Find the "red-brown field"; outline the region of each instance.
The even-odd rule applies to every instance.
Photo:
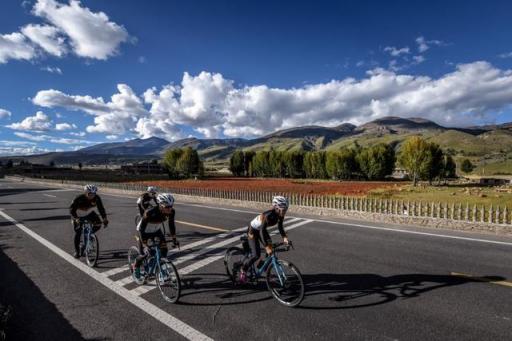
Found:
[[[223,190],[239,190],[269,192],[279,192],[309,194],[328,194],[351,195],[365,195],[371,190],[379,188],[389,188],[397,185],[397,183],[391,182],[356,182],[348,181],[344,182],[330,181],[317,181],[293,179],[269,179],[237,178],[228,177],[224,178],[215,178],[203,180],[181,180],[149,181],[137,181],[140,183],[157,186],[163,188],[197,188]]]

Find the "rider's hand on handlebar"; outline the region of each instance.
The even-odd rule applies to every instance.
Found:
[[[283,242],[285,245],[289,245],[289,242],[288,237],[284,236],[286,237],[283,237]]]
[[[267,255],[271,255],[272,253],[272,245],[268,245],[266,246],[265,247],[265,248]]]
[[[108,219],[103,219],[103,224],[105,229],[107,227],[109,222]]]

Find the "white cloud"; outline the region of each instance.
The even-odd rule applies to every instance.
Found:
[[[52,123],[51,119],[45,114],[41,111],[38,111],[35,116],[29,116],[20,122],[13,123],[5,127],[7,127],[15,130],[36,131],[46,131],[51,129]]]
[[[410,51],[409,47],[398,48],[390,46],[386,47],[384,49],[385,52],[389,52],[391,56],[396,57],[405,54],[409,54],[410,52]]]
[[[509,53],[503,53],[499,55],[498,56],[498,57],[503,58],[512,58],[512,52],[507,52]]]
[[[116,140],[120,137],[117,135],[108,135],[105,137],[109,140]]]
[[[56,73],[60,75],[62,75],[62,70],[58,67],[53,67],[47,66],[42,68],[41,69],[41,70],[46,71],[50,73]]]
[[[14,134],[19,137],[27,139],[31,141],[42,142],[49,142],[59,144],[89,144],[94,142],[77,139],[73,139],[57,137],[46,135],[37,135],[21,132],[15,132]]]
[[[432,46],[439,46],[443,45],[443,42],[439,40],[427,40],[422,36],[420,36],[416,38],[416,42],[418,46],[418,51],[421,53],[426,52]]]
[[[77,126],[75,124],[63,123],[57,123],[55,127],[55,130],[60,131],[75,129],[77,129]]]
[[[52,150],[45,148],[37,147],[39,146],[19,147],[15,146],[11,147],[3,145],[1,146],[0,147],[0,155],[4,156],[25,155],[39,154],[44,153],[51,152]]]
[[[146,63],[146,57],[142,56],[139,56],[138,61],[138,62],[142,64]]]
[[[367,76],[361,79],[349,78],[287,89],[270,87],[263,85],[236,87],[233,80],[225,79],[221,74],[202,72],[196,76],[185,73],[180,85],[168,84],[159,89],[153,87],[142,94],[146,107],[127,85],[118,85],[118,93],[107,103],[100,97],[67,95],[57,90],[41,90],[32,101],[38,105],[84,111],[95,116],[95,126],[88,127],[88,132],[99,132],[111,135],[121,135],[126,132],[135,132],[141,137],[160,136],[172,141],[188,136],[191,128],[207,137],[225,136],[236,137],[253,137],[285,128],[314,124],[332,126],[347,122],[358,124],[389,115],[408,117],[423,117],[444,124],[465,126],[478,123],[481,119],[493,119],[504,108],[512,104],[512,70],[501,70],[486,62],[479,62],[458,65],[454,71],[435,79],[429,77],[404,74],[379,68],[367,72]]]
[[[0,108],[0,119],[3,119],[11,117],[11,112],[7,110]]]
[[[87,134],[84,132],[70,132],[69,135],[79,137],[83,137]]]
[[[0,35],[0,64],[7,63],[7,61],[11,59],[18,60],[29,60],[33,59],[36,55],[36,51],[30,43],[25,37],[25,36],[18,32],[13,32],[15,33]]]
[[[104,60],[111,56],[117,54],[119,45],[124,42],[128,41],[129,36],[125,28],[109,20],[108,16],[102,12],[92,12],[88,7],[82,7],[80,1],[76,0],[70,0],[69,4],[63,4],[59,3],[54,0],[38,0],[33,9],[33,13],[38,16],[43,17],[69,37],[71,45],[75,54],[82,57]]]
[[[33,99],[33,103],[40,106],[49,108],[58,107],[65,108],[71,110],[79,110],[95,116],[94,121],[95,124],[87,127],[86,130],[91,133],[98,133],[121,134],[134,128],[138,118],[146,114],[142,101],[132,90],[130,87],[124,84],[118,84],[118,93],[111,96],[111,101],[106,103],[101,97],[95,98],[88,96],[84,96],[68,95],[56,90],[47,90],[39,91]]]
[[[423,55],[415,55],[417,56],[413,56],[414,63],[417,64],[423,63],[426,59]]]
[[[64,37],[60,33],[59,29],[53,26],[47,25],[41,25],[29,24],[22,28],[20,31],[34,43],[39,46],[45,51],[50,54],[58,57],[62,57],[67,51]]]

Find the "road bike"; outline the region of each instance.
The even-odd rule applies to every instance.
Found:
[[[80,243],[80,251],[82,256],[85,256],[87,265],[90,267],[96,267],[99,254],[99,242],[94,229],[92,222],[84,218],[79,218],[79,225],[83,230],[83,232]]]
[[[253,264],[251,268],[247,271],[248,283],[257,284],[258,280],[264,277],[268,289],[276,300],[283,305],[290,307],[294,307],[300,304],[304,297],[305,288],[301,274],[298,268],[291,263],[278,258],[278,253],[288,251],[294,246],[290,241],[288,245],[281,242],[272,244],[273,252],[257,265]],[[237,247],[232,247],[227,250],[224,258],[225,270],[235,286],[240,285],[239,278],[239,274],[245,260],[252,256],[247,239],[246,235],[241,238],[243,248]]]
[[[146,255],[140,268],[140,275],[138,278],[133,270],[133,265],[137,257],[142,255],[138,246],[132,246],[128,251],[128,263],[133,280],[139,285],[143,285],[149,280],[154,278],[162,296],[167,302],[176,303],[179,299],[181,291],[181,284],[178,272],[173,263],[161,255],[160,246],[160,237],[156,236],[148,239],[146,243],[147,247],[146,251]],[[138,236],[134,237],[139,244],[141,242]]]

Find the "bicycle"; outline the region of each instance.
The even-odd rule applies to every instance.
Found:
[[[305,289],[302,277],[298,268],[291,263],[278,258],[278,253],[287,251],[294,246],[290,241],[288,245],[281,243],[272,244],[273,252],[262,261],[258,267],[254,263],[247,273],[248,281],[254,284],[265,274],[265,280],[268,289],[276,300],[283,305],[290,307],[296,307],[303,301]],[[235,286],[240,285],[239,280],[239,273],[246,258],[251,257],[251,252],[248,245],[247,236],[241,237],[243,248],[237,247],[232,247],[227,250],[224,259],[225,268],[228,275]]]
[[[79,225],[83,230],[83,236],[80,242],[80,251],[82,256],[85,255],[87,263],[89,267],[96,267],[99,254],[99,242],[94,230],[93,225],[89,220],[83,218],[79,218]]]
[[[141,274],[138,279],[133,270],[133,265],[137,257],[141,254],[138,246],[132,246],[128,251],[128,263],[133,281],[139,285],[145,284],[150,278],[154,278],[162,296],[167,302],[176,303],[179,299],[181,291],[181,284],[178,272],[173,263],[167,259],[161,256],[159,245],[160,245],[160,238],[156,237],[147,239],[147,245],[149,250],[149,254],[144,260],[141,266]],[[135,238],[140,244],[140,240],[137,235]]]

